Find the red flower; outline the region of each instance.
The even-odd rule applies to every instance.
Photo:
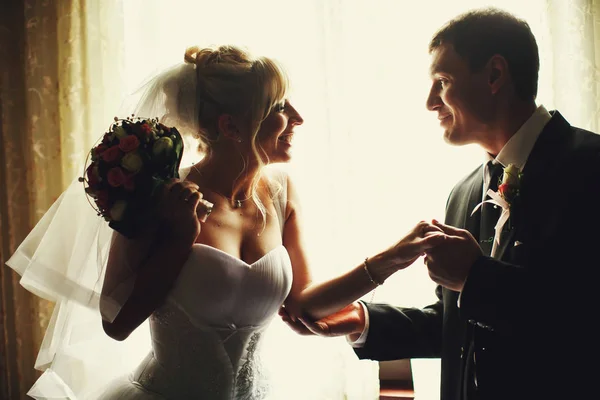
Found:
[[[94,148],[93,153],[95,156],[99,156],[105,151],[108,149],[108,146],[104,144],[101,144]]]
[[[147,123],[144,123],[140,125],[140,130],[143,135],[148,136],[152,133],[152,129],[151,128]]]
[[[498,190],[501,196],[505,197],[509,190],[509,186],[507,183],[503,183],[498,186]]]
[[[498,188],[498,192],[507,202],[511,203],[516,192],[517,192],[517,188],[514,187],[507,183],[501,183]]]
[[[109,184],[114,187],[118,187],[124,184],[126,179],[126,177],[123,171],[120,167],[113,167],[108,171],[107,175],[107,179]]]
[[[124,152],[129,152],[134,150],[138,147],[140,143],[138,139],[135,135],[129,135],[120,139],[118,147]]]
[[[103,211],[107,209],[109,204],[109,196],[107,191],[105,190],[101,190],[103,191],[98,191],[96,194],[96,203],[101,210]]]
[[[87,168],[86,173],[89,187],[94,187],[98,185],[99,183],[99,178],[98,173],[97,166],[94,162]]]
[[[105,150],[102,154],[102,158],[105,162],[112,163],[113,163],[117,161],[121,158],[121,151],[117,145],[114,145]]]
[[[124,188],[129,191],[133,191],[135,188],[135,173],[129,173],[131,174],[126,174],[125,177]]]

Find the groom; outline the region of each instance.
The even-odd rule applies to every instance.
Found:
[[[598,389],[588,392],[597,376],[599,334],[595,327],[600,316],[596,310],[600,238],[600,136],[571,126],[558,111],[549,111],[535,102],[538,83],[539,56],[536,41],[527,23],[508,13],[495,9],[480,9],[458,16],[439,30],[430,42],[432,84],[426,105],[440,120],[446,142],[455,145],[476,143],[483,149],[486,160],[454,187],[448,199],[445,224],[432,221],[447,234],[445,243],[427,253],[425,260],[431,278],[439,285],[436,291],[438,302],[423,309],[395,307],[389,305],[356,303],[334,316],[315,322],[305,321],[306,327],[314,333],[327,336],[347,335],[360,359],[385,360],[407,358],[442,358],[441,399],[583,399],[596,397]]]

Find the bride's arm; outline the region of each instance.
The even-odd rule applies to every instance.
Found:
[[[288,204],[286,210],[286,221],[284,226],[283,243],[289,253],[293,269],[293,281],[291,290],[285,303],[286,311],[294,317],[305,315],[317,320],[337,312],[369,292],[377,286],[376,282],[382,282],[397,271],[406,267],[411,264],[427,249],[443,240],[443,234],[437,233],[428,233],[423,237],[424,228],[431,229],[431,225],[424,222],[419,223],[416,227],[397,243],[381,253],[368,258],[368,273],[363,262],[343,274],[328,281],[320,283],[313,283],[303,245],[302,230],[302,218],[297,193],[290,179],[288,179]]]
[[[103,316],[103,328],[108,335],[117,340],[124,340],[162,304],[177,278],[201,229],[199,219],[206,217],[206,207],[201,207],[202,211],[197,211],[202,196],[195,184],[185,181],[178,181],[165,186],[163,194],[156,216],[156,223],[143,231],[139,237],[130,240],[118,234],[111,245],[101,298],[101,312]]]
[[[173,240],[168,237],[159,238],[155,228],[139,238],[128,239],[118,233],[111,246],[105,278],[102,291],[101,312],[104,316],[109,312],[108,308],[116,302],[120,303],[121,298],[125,302],[117,305],[120,309],[112,322],[107,321],[104,317],[102,322],[105,333],[112,338],[120,341],[125,339],[161,305],[175,281],[191,250],[192,243],[186,243],[180,240]],[[125,300],[119,290],[130,281],[132,286],[126,289]]]

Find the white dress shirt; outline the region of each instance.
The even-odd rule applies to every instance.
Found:
[[[550,121],[551,116],[544,106],[540,104],[530,117],[512,137],[508,141],[499,153],[495,158],[487,153],[482,168],[484,184],[483,191],[483,201],[487,197],[486,194],[490,182],[490,173],[487,163],[492,159],[494,164],[499,163],[505,168],[511,163],[522,171],[537,139],[545,126]]]
[[[537,139],[545,126],[551,120],[551,115],[543,105],[540,105],[521,127],[508,141],[499,153],[495,158],[487,153],[485,160],[482,166],[483,180],[483,196],[482,201],[486,199],[486,193],[490,182],[490,173],[487,164],[490,160],[494,160],[494,163],[499,163],[504,167],[513,164],[522,171]],[[355,341],[350,340],[348,335],[347,340],[353,347],[358,348],[363,347],[367,339],[369,328],[369,315],[365,304],[361,301],[360,303],[363,308],[365,316],[365,327],[359,338]]]

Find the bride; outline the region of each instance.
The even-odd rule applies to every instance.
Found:
[[[103,241],[109,244],[106,266],[99,255],[101,291],[93,283],[89,292],[55,289],[63,297],[101,311],[103,332],[115,341],[124,341],[142,324],[149,320],[152,347],[143,360],[133,371],[118,377],[92,397],[102,399],[263,399],[269,397],[269,378],[261,364],[261,347],[264,330],[283,304],[293,319],[302,316],[318,319],[337,312],[373,289],[393,273],[408,266],[443,236],[438,233],[423,234],[422,224],[418,225],[397,243],[333,280],[322,283],[313,283],[303,246],[301,209],[293,182],[285,173],[265,166],[290,161],[294,135],[304,120],[287,98],[288,81],[282,68],[268,57],[254,58],[234,45],[215,48],[188,48],[185,54],[185,62],[152,79],[137,115],[162,115],[163,123],[194,133],[205,156],[199,163],[181,170],[180,178],[167,185],[161,195],[159,212],[141,236],[130,240],[116,233],[107,236],[96,233],[90,241],[100,255]],[[22,274],[29,290],[43,296],[42,280],[49,286],[48,280],[37,279],[32,260],[41,257],[23,256],[26,252],[41,252],[43,230],[52,224],[52,216],[42,220],[9,261],[9,265]],[[67,278],[81,283],[80,274],[67,273]],[[56,204],[48,214],[56,217],[56,210],[66,205]],[[57,335],[57,327],[58,315],[49,328]],[[212,210],[207,210],[201,198],[213,204]]]

